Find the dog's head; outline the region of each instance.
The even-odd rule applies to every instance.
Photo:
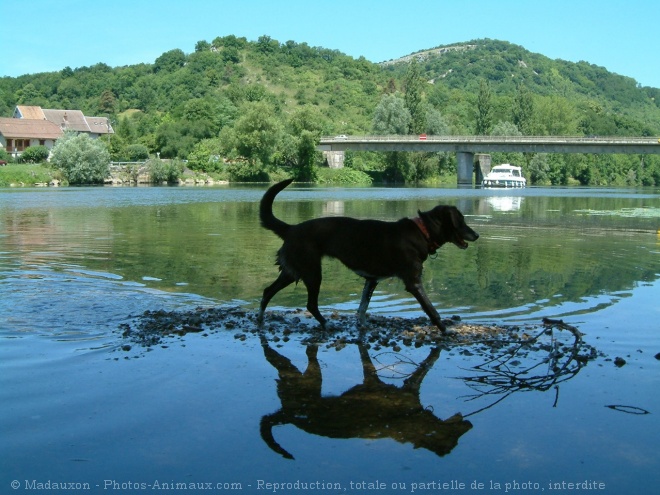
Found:
[[[454,206],[450,206],[440,205],[426,212],[418,211],[419,215],[423,220],[429,232],[430,238],[440,246],[445,243],[450,242],[462,249],[468,248],[468,242],[476,241],[480,236],[466,224],[463,214]]]

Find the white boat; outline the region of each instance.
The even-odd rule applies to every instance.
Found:
[[[502,164],[493,167],[483,180],[482,185],[483,187],[522,188],[526,186],[526,180],[522,174],[521,167],[514,166],[509,164]]]

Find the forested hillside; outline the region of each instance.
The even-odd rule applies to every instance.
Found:
[[[660,136],[660,89],[639,86],[632,78],[614,74],[585,62],[573,63],[551,59],[503,41],[479,40],[426,50],[401,60],[377,64],[333,50],[290,41],[280,42],[265,35],[254,41],[228,36],[199,42],[189,55],[178,49],[165,52],[152,63],[113,68],[101,63],[94,66],[0,79],[0,116],[10,116],[16,104],[83,110],[85,115],[110,116],[116,133],[108,144],[114,160],[134,160],[158,153],[161,158],[187,158],[189,168],[225,175],[234,180],[260,180],[279,173],[292,173],[301,179],[315,180],[320,159],[313,148],[320,135],[379,133],[578,135]],[[553,183],[660,185],[659,157],[615,156],[495,154],[494,160],[519,163],[533,183]],[[389,180],[432,180],[452,172],[454,157],[448,154],[348,153],[346,174],[364,178],[366,173]]]

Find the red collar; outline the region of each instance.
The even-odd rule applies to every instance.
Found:
[[[424,222],[421,217],[416,217],[411,220],[417,225],[420,230],[426,239],[430,253],[434,253],[441,246],[432,239]]]

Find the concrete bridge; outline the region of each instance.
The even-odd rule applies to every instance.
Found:
[[[472,184],[475,154],[485,154],[495,152],[566,153],[625,154],[660,154],[660,139],[653,137],[568,137],[546,136],[539,137],[525,136],[428,136],[424,135],[406,136],[397,135],[381,136],[343,136],[322,137],[317,149],[324,151],[344,151],[348,150],[361,151],[456,152],[457,156],[459,184]],[[481,167],[478,172],[488,173]],[[489,161],[486,169],[490,169]]]

